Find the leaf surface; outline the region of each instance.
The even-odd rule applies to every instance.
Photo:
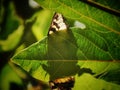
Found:
[[[107,12],[101,10],[86,4],[80,1],[74,0],[75,1],[67,0],[68,1],[62,0],[56,0],[58,1],[52,0],[49,1],[45,0],[36,0],[42,7],[56,12],[62,13],[64,17],[69,21],[67,22],[71,24],[68,30],[59,31],[49,35],[43,39],[38,42],[35,43],[29,47],[19,53],[12,58],[12,62],[13,62],[19,65],[28,72],[34,77],[47,82],[50,80],[53,80],[57,78],[69,76],[75,76],[76,80],[75,82],[75,86],[73,90],[77,90],[81,88],[83,90],[88,90],[105,89],[110,90],[114,89],[115,90],[119,90],[120,78],[116,75],[120,75],[119,68],[120,70],[120,63],[118,62],[113,62],[115,61],[119,61],[120,59],[119,55],[120,53],[120,42],[119,44],[120,38],[120,18]],[[79,26],[75,25],[76,20],[79,24]],[[87,87],[92,86],[89,88]]]
[[[45,8],[61,13],[68,19],[73,20],[73,22],[78,21],[84,25],[84,28],[80,27],[85,30],[79,30],[73,31],[73,33],[75,37],[76,40],[77,38],[78,46],[79,47],[83,49],[78,52],[79,53],[84,55],[80,57],[78,54],[79,59],[106,59],[110,60],[114,59],[116,60],[120,60],[119,56],[120,52],[119,42],[120,38],[120,17],[118,17],[114,15],[110,14],[107,12],[101,10],[97,8],[80,1],[75,0],[73,1],[69,0],[69,1],[60,0],[54,1],[55,0],[50,0],[48,3],[47,1],[35,0],[44,8]],[[86,53],[90,55],[86,57],[85,58],[84,53],[86,56]],[[71,27],[75,27],[74,24],[72,25],[69,26]],[[95,51],[94,49],[93,51],[93,47],[97,50]],[[99,55],[98,56],[98,51],[99,53]],[[75,33],[76,32],[78,33]],[[93,44],[95,45],[92,45]],[[86,48],[88,49],[85,49]],[[104,53],[106,54],[103,54]],[[99,57],[96,57],[97,56]]]

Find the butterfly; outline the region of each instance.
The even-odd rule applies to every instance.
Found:
[[[49,85],[50,83],[51,90],[72,90],[70,89],[74,86],[75,78],[72,76],[68,77],[60,78],[53,80],[55,81],[49,81]]]
[[[53,17],[51,25],[49,29],[48,35],[53,33],[57,31],[64,30],[68,29],[67,28],[67,24],[66,26],[65,19],[64,20],[63,15],[59,13],[55,13]]]

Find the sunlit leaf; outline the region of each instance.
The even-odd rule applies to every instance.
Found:
[[[119,22],[120,18],[114,15],[110,14],[95,7],[90,6],[85,3],[75,0],[71,2],[70,0],[68,4],[68,1],[60,0],[59,0],[55,2],[53,1],[55,0],[51,0],[51,1],[47,3],[47,1],[36,0],[39,4],[45,8],[59,12],[63,14],[66,18],[71,19],[75,21],[77,20],[85,25],[85,26],[84,30],[77,30],[72,33],[77,32],[75,35],[76,38],[78,43],[79,43],[78,46],[83,50],[79,51],[79,53],[84,55],[84,54],[88,53],[89,57],[88,55],[89,58],[85,57],[87,58],[83,57],[82,59],[97,59],[99,58],[97,57],[102,57],[98,59],[108,59],[108,60],[115,59],[119,60],[120,49],[119,45],[120,35],[120,27]],[[97,49],[98,52],[99,52],[99,55],[96,55],[97,53],[90,47],[95,46],[94,50],[95,49]],[[107,54],[106,55],[104,54],[103,56],[103,52]],[[81,58],[78,54],[79,59],[81,59]],[[102,51],[101,49],[102,47]],[[96,56],[97,58],[95,58]],[[73,13],[75,14],[72,14]],[[82,51],[84,52],[81,52]],[[93,57],[94,55],[94,58]],[[103,57],[105,58],[102,58]]]
[[[20,25],[13,33],[8,36],[7,40],[0,40],[0,52],[3,51],[8,51],[14,49],[18,44],[20,40],[23,33],[24,26],[22,25]],[[16,37],[17,37],[17,38],[16,39]]]
[[[79,90],[77,89],[88,90],[119,90],[120,86],[109,82],[105,82],[107,81],[97,79],[88,74],[83,74],[81,77],[77,76],[76,77],[76,82],[74,87],[73,90]]]
[[[97,90],[95,89],[102,90],[106,89],[108,90],[115,89],[113,90],[117,90],[120,88],[119,83],[120,78],[116,75],[120,75],[119,68],[120,70],[120,63],[118,62],[113,62],[115,61],[119,61],[120,59],[119,55],[120,53],[120,27],[119,23],[120,17],[116,16],[104,11],[80,1],[74,0],[75,1],[56,0],[58,1],[52,0],[49,1],[45,0],[46,1],[40,0],[36,0],[42,7],[56,12],[62,13],[65,18],[66,18],[66,23],[68,19],[68,25],[70,22],[70,27],[66,30],[58,31],[51,34],[27,48],[15,55],[11,60],[14,63],[20,66],[28,72],[34,77],[41,80],[48,82],[50,81],[48,80],[55,80],[53,79],[69,76],[75,76],[76,79],[74,88],[72,89],[75,90],[79,89],[86,90]]]
[[[33,25],[32,28],[32,30],[34,34],[38,41],[39,40],[43,38],[43,37],[47,35],[49,27],[50,26],[53,13],[54,12],[52,12],[48,10],[42,10],[38,12],[35,14],[35,16],[36,20]],[[42,17],[42,18],[41,19],[41,17]]]

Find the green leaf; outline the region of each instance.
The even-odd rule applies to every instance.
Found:
[[[119,22],[120,18],[114,15],[108,13],[104,11],[100,10],[97,8],[86,4],[86,3],[79,1],[75,0],[71,2],[71,1],[58,0],[56,1],[52,0],[48,2],[48,1],[35,0],[44,8],[45,8],[58,12],[62,13],[67,19],[71,19],[74,21],[79,21],[79,22],[84,24],[84,30],[79,30],[73,31],[74,36],[77,41],[80,51],[76,52],[78,53],[77,57],[80,57],[77,59],[90,59],[113,60],[119,60],[120,49],[119,45],[120,35],[120,27]],[[75,14],[72,14],[73,13]],[[78,33],[75,33],[76,32]]]
[[[120,34],[119,27],[120,29],[119,22],[119,17],[117,17],[108,13],[98,9],[89,5],[87,5],[87,4],[77,0],[71,1],[73,2],[66,0],[68,1],[60,0],[55,1],[53,0],[50,1],[36,0],[41,6],[48,9],[53,10],[57,12],[61,13],[66,17],[71,19],[78,20],[81,22],[85,23],[86,27],[87,25],[89,29],[90,26],[93,30],[99,31],[97,32],[102,32],[103,30],[103,33],[112,32],[119,34]]]
[[[46,46],[47,40],[46,36],[44,39],[38,42],[37,42],[25,49],[14,56],[13,55],[13,59],[18,60],[45,60],[46,59],[45,55],[46,57],[47,48],[47,44]]]
[[[103,33],[101,36],[95,33],[94,31],[90,30],[87,29],[83,30],[76,28],[72,28],[71,30],[65,31],[60,31],[52,34],[40,41],[25,49],[25,50],[14,56],[14,59],[31,60],[66,60],[115,60],[113,59],[119,60],[119,56],[120,50],[119,46],[114,46],[110,39],[106,39],[110,37],[106,37],[105,38]],[[111,36],[112,33],[109,33],[109,34],[105,34],[109,36],[110,35]],[[109,44],[110,42],[111,44],[111,45]]]
[[[85,90],[119,90],[120,86],[120,85],[112,84],[114,83],[107,82],[103,80],[101,80],[95,79],[95,78],[88,74],[83,74],[83,75],[79,77],[80,76],[76,76],[76,82],[74,87],[73,90],[80,90],[78,89]]]
[[[83,2],[75,1],[71,3],[73,4],[69,4],[65,1],[58,1],[54,3],[51,1],[48,3],[43,1],[39,1],[40,5],[54,10],[58,10],[59,12],[63,12],[63,13],[67,18],[69,15],[69,18],[74,20],[74,21],[78,20],[85,25],[85,26],[84,30],[74,28],[73,27],[71,35],[70,33],[63,33],[61,32],[57,34],[52,35],[48,37],[48,41],[45,40],[44,44],[46,43],[49,45],[44,45],[42,44],[39,46],[44,48],[38,49],[38,54],[36,51],[34,46],[35,54],[33,50],[30,52],[30,54],[25,54],[24,57],[22,55],[22,58],[27,57],[31,59],[54,59],[85,59],[104,60],[119,60],[120,49],[119,40],[120,40],[119,33],[119,23],[116,21],[118,17],[116,17],[112,15],[98,9],[85,4]],[[77,7],[76,9],[75,5],[79,7],[83,6],[84,7],[80,9],[90,9],[88,10],[82,10],[80,11]],[[66,8],[67,10],[68,8],[71,13],[76,13],[71,15],[69,12],[66,12]],[[56,7],[58,4],[61,6],[56,9],[52,7]],[[96,14],[96,12],[101,13],[103,13],[100,15]],[[64,10],[63,11],[60,7],[64,8]],[[115,18],[110,18],[110,17],[114,17]],[[39,58],[38,55],[39,54],[40,54]],[[29,56],[33,55],[32,56],[32,57]],[[63,37],[66,36],[68,37]],[[52,53],[50,52],[53,51]],[[102,16],[102,20],[101,18]],[[69,44],[69,48],[68,46]]]
[[[9,51],[14,49],[18,44],[20,40],[23,33],[24,26],[22,25],[20,25],[14,32],[10,34],[6,40],[0,40],[0,52],[5,51]],[[16,37],[17,37],[17,38],[16,39]]]
[[[37,40],[39,40],[43,38],[43,37],[47,35],[49,27],[50,26],[52,17],[54,13],[52,11],[48,10],[42,10],[38,11],[34,16],[34,19],[36,19],[32,26],[32,31],[35,36],[36,36]],[[41,17],[42,17],[42,18],[41,19]]]
[[[75,86],[73,90],[79,90],[77,89],[87,90],[91,89],[92,90],[100,89],[105,90],[112,90],[110,89],[118,90],[120,87],[120,81],[119,83],[120,78],[116,75],[120,75],[119,68],[120,70],[120,63],[116,62],[116,63],[113,61],[120,60],[119,53],[120,55],[120,47],[119,43],[120,37],[120,29],[119,22],[120,18],[116,16],[103,11],[91,6],[84,3],[76,0],[72,1],[58,0],[57,1],[53,0],[48,1],[46,0],[45,1],[41,0],[36,0],[42,7],[56,12],[62,13],[66,18],[70,24],[70,25],[69,29],[56,32],[45,37],[44,39],[37,42],[32,45],[24,50],[20,52],[11,59],[12,62],[17,64],[27,71],[28,72],[34,77],[41,80],[48,82],[49,80],[53,80],[57,78],[69,76],[75,76],[76,80],[75,82]],[[79,24],[78,26],[74,23],[78,22]],[[99,61],[101,60],[105,62],[103,62]],[[90,88],[87,87],[90,86]]]
[[[92,90],[96,90],[96,88],[109,88],[106,90],[110,90],[109,87],[111,88],[115,88],[115,90],[120,87],[120,86],[116,84],[120,84],[120,79],[118,75],[120,75],[119,68],[120,70],[120,63],[116,62],[107,62],[89,61],[80,61],[82,60],[76,61],[62,60],[46,61],[30,60],[15,60],[11,62],[13,62],[19,65],[31,75],[34,77],[47,83],[50,80],[55,80],[53,79],[69,76],[75,76],[75,85],[73,90],[76,90],[76,88],[83,88],[82,90],[86,90],[85,86],[86,87],[88,87],[88,85],[90,85],[92,89]],[[101,85],[97,84],[100,83],[101,83]],[[116,74],[114,73],[116,70]],[[87,77],[86,75],[87,73]],[[107,83],[107,87],[106,85]],[[98,83],[95,83],[96,82]]]
[[[33,61],[29,60],[22,60],[18,61],[15,61],[13,62],[21,67],[30,74],[30,75],[39,80],[43,80],[41,81],[48,83],[50,75],[49,77],[49,73],[48,75],[47,72],[43,69],[42,65],[44,64],[47,65],[47,61],[43,61],[39,62],[41,61],[31,60]]]

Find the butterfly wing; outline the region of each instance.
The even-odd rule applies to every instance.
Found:
[[[66,77],[53,80],[55,81],[50,81],[49,83],[52,90],[72,90],[70,89],[74,86],[75,78],[72,76],[68,77]]]
[[[55,32],[60,30],[64,30],[67,29],[67,26],[63,17],[62,14],[58,13],[55,13],[53,17],[51,25],[49,29],[48,35]]]

